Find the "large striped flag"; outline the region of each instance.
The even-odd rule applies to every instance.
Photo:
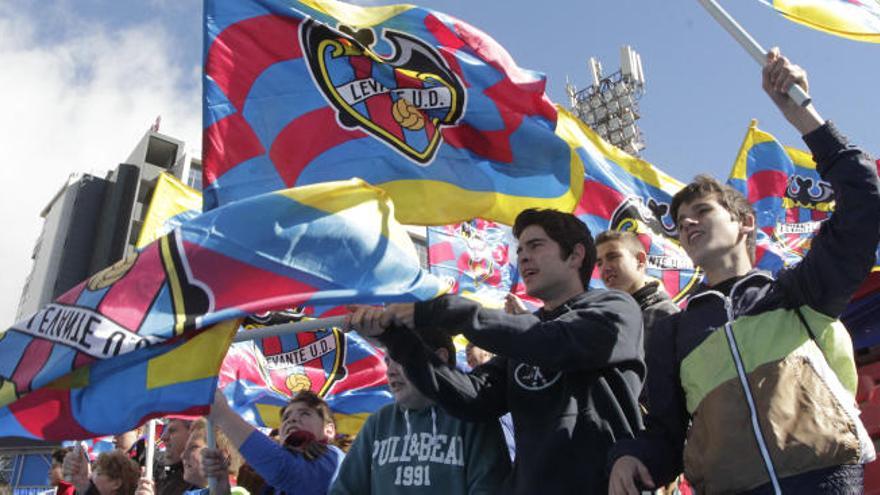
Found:
[[[525,207],[549,207],[571,211],[580,196],[582,167],[579,157],[555,132],[559,114],[545,95],[545,77],[519,68],[507,52],[486,34],[449,15],[409,5],[362,7],[331,0],[207,0],[205,5],[204,142],[204,202],[206,210],[256,194],[308,184],[358,177],[387,191],[397,205],[398,220],[407,224],[441,225],[478,217],[509,223]]]
[[[392,400],[386,384],[385,367],[381,353],[356,334],[345,335],[339,331],[324,330],[233,344],[221,365],[218,385],[225,393],[231,407],[257,427],[278,428],[280,408],[288,402],[294,392],[304,389],[311,390],[326,399],[335,413],[338,431],[354,436],[368,415]],[[200,192],[188,187],[172,176],[163,173],[153,194],[140,239],[152,239],[172,230],[188,219],[200,214],[202,201]],[[327,317],[345,313],[345,307],[321,308],[311,306],[289,311],[280,311],[247,316],[239,331],[260,327],[288,323],[306,317]]]
[[[385,193],[358,180],[312,186],[252,197],[203,214],[138,252],[93,276],[32,316],[0,334],[0,435],[53,439],[87,438],[128,430],[150,417],[174,412],[203,413],[210,402],[218,368],[238,320],[249,314],[304,305],[331,305],[431,299],[444,290],[440,282],[420,269],[417,254],[404,228],[393,220],[393,208]],[[144,403],[129,398],[131,394],[147,396]]]
[[[648,254],[647,275],[660,281],[674,301],[680,302],[699,284],[701,275],[677,241],[677,232],[669,211],[671,197],[684,185],[649,163],[628,154],[601,139],[592,129],[572,117],[559,120],[566,123],[565,132],[567,140],[578,145],[577,150],[585,164],[583,195],[575,211],[576,215],[585,222],[594,236],[605,230],[633,231],[637,233]],[[596,270],[591,285],[602,286]]]
[[[761,0],[787,18],[793,21],[821,31],[842,37],[865,42],[880,43],[880,0]]]
[[[750,125],[727,182],[742,192],[755,208],[758,231],[756,259],[758,267],[773,272],[800,262],[809,249],[813,235],[817,232],[823,221],[830,217],[834,209],[833,191],[829,183],[821,179],[811,155],[803,151],[781,145],[771,134],[761,131],[753,119]],[[880,246],[877,247],[878,264],[873,267],[871,274],[853,298],[853,302],[842,317],[853,336],[857,348],[880,342],[880,320],[876,319],[880,290]]]

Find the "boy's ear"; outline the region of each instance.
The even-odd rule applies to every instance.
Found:
[[[573,262],[575,267],[580,267],[582,264],[585,257],[585,248],[583,244],[579,243],[574,245],[572,251],[568,257],[568,261]]]
[[[647,264],[647,255],[644,251],[640,251],[636,253],[637,266],[639,270],[643,270],[646,268]]]
[[[753,214],[749,214],[744,218],[740,221],[741,225],[741,233],[750,233],[755,230],[756,224],[755,216]]]

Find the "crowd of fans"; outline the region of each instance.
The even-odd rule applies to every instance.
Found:
[[[548,210],[526,210],[516,218],[519,269],[530,295],[543,301],[543,308],[531,314],[512,296],[503,310],[491,310],[456,295],[419,303],[352,307],[346,325],[385,348],[388,384],[395,401],[370,416],[352,444],[339,442],[333,415],[326,402],[312,392],[298,392],[282,410],[277,436],[263,434],[237,415],[218,391],[208,420],[167,419],[162,436],[166,448],[151,479],[143,475],[144,447],[138,431],[116,436],[116,451],[101,454],[93,465],[80,449],[56,451],[50,477],[60,495],[172,495],[205,493],[213,478],[216,493],[354,494],[637,493],[644,489],[686,492],[689,484],[675,481],[682,472],[700,493],[860,493],[863,464],[874,458],[872,445],[845,395],[853,356],[835,320],[871,265],[880,234],[880,188],[874,164],[811,107],[795,106],[783,93],[793,83],[806,84],[805,73],[773,50],[764,71],[764,88],[789,121],[801,132],[816,157],[818,170],[838,194],[836,214],[821,228],[805,261],[775,279],[755,270],[755,211],[737,190],[701,176],[673,198],[671,210],[684,250],[707,275],[702,287],[684,312],[671,302],[658,282],[645,278],[646,249],[633,233],[604,232],[594,240],[585,225],[572,214]],[[468,372],[457,367],[451,335],[461,333],[468,337]],[[608,290],[586,290],[595,264]],[[207,448],[208,425],[213,423],[216,448]]]

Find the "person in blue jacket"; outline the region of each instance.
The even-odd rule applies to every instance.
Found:
[[[334,418],[328,404],[311,391],[298,392],[281,411],[280,437],[283,443],[275,442],[245,421],[230,408],[224,395],[217,390],[209,416],[224,433],[246,461],[266,482],[277,493],[292,495],[321,495],[326,494],[336,475],[345,453],[331,443],[336,433]]]

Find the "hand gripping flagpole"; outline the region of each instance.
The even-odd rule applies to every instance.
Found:
[[[746,31],[714,0],[697,0],[709,13],[752,57],[757,62],[763,67],[766,65],[766,59],[767,53],[761,45]],[[796,84],[792,84],[787,93],[796,103],[803,107],[809,105],[811,101],[811,97],[805,92],[803,88]]]

